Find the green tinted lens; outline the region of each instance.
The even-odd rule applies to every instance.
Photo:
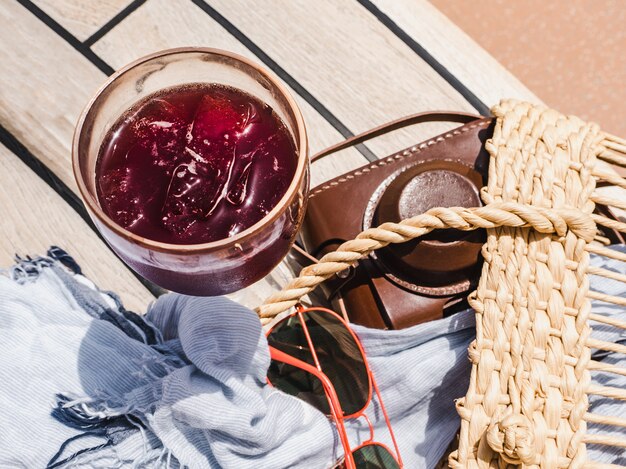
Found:
[[[309,403],[325,414],[330,414],[330,407],[321,382],[313,375],[296,367],[272,359],[267,375],[273,386],[282,391],[295,396]],[[268,344],[296,358],[313,366],[315,365],[301,322],[297,316],[293,316],[277,324],[268,337]]]
[[[330,407],[322,383],[312,374],[290,365],[272,360],[268,372],[268,377],[273,386],[282,391],[297,397],[310,404],[317,409],[326,414],[330,414]]]
[[[382,446],[377,444],[368,444],[353,452],[353,456],[355,463],[356,469],[400,469],[399,464],[388,450]]]
[[[333,315],[322,311],[309,311],[301,314],[306,325],[322,371],[329,379],[334,387],[345,415],[352,415],[367,406],[370,393],[370,382],[363,356],[354,338],[343,322]],[[315,365],[303,327],[297,314],[277,325],[268,338],[269,344],[274,347],[314,366]],[[309,382],[311,378],[305,378],[306,372],[297,373],[288,367],[279,368],[278,364],[273,364],[268,373],[269,380],[276,387],[284,391],[297,396],[310,394],[316,390],[322,394],[316,398],[318,408],[321,412],[329,413],[328,403],[322,387],[312,389]],[[311,403],[310,395],[306,400]]]
[[[370,384],[369,377],[363,356],[353,336],[344,323],[332,314],[319,311],[311,311],[302,314],[307,326],[311,340],[319,361],[321,369],[333,384],[343,411],[346,416],[359,412],[367,406],[370,393]]]

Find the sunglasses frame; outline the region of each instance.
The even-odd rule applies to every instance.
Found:
[[[381,395],[369,364],[364,350],[360,341],[345,319],[330,309],[319,307],[305,308],[298,303],[294,312],[280,319],[267,330],[266,334],[268,338],[278,325],[296,316],[300,322],[313,358],[315,362],[315,366],[298,359],[272,346],[269,346],[271,359],[280,362],[293,366],[314,375],[322,384],[330,409],[330,417],[334,420],[344,449],[344,459],[347,469],[356,469],[353,453],[366,446],[376,445],[385,449],[394,459],[401,469],[403,466],[397,443]],[[349,415],[345,415],[335,389],[329,378],[321,369],[303,314],[308,312],[319,312],[330,315],[344,326],[356,344],[363,360],[368,379],[368,395],[364,406],[359,410]],[[373,427],[365,412],[372,401],[372,389],[376,394],[388,429],[395,448],[395,454],[383,443],[374,441],[374,434]],[[348,436],[345,427],[345,419],[357,419],[364,416],[370,428],[370,437],[354,449],[350,447]],[[272,384],[268,377],[268,384]]]

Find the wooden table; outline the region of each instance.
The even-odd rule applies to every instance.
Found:
[[[73,255],[88,276],[102,288],[118,292],[129,309],[142,312],[154,297],[154,290],[142,283],[112,252],[97,235],[77,194],[70,161],[70,144],[77,117],[92,94],[114,70],[149,52],[179,46],[207,46],[231,50],[264,64],[288,85],[302,110],[308,129],[312,153],[351,135],[405,114],[437,109],[484,113],[503,96],[538,101],[534,95],[425,0],[274,0],[261,2],[224,0],[2,0],[0,10],[0,266],[8,267],[15,256],[44,254],[50,245],[58,245]],[[369,152],[353,150],[315,165],[312,176],[314,185],[440,132],[446,128],[433,123],[368,144]]]

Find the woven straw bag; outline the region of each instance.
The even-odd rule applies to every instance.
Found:
[[[476,339],[468,349],[472,367],[469,390],[457,403],[461,424],[458,449],[450,455],[449,463],[452,468],[616,468],[621,466],[594,463],[587,460],[586,443],[626,447],[626,439],[587,433],[587,424],[603,424],[626,429],[626,419],[588,413],[588,396],[593,394],[626,401],[626,390],[594,383],[594,372],[601,371],[626,376],[626,369],[591,359],[591,348],[626,354],[626,346],[592,339],[590,320],[626,330],[626,322],[591,313],[590,299],[626,306],[626,298],[604,295],[588,289],[590,273],[626,283],[626,276],[589,265],[589,252],[626,262],[626,255],[603,247],[609,242],[596,229],[600,225],[626,233],[626,224],[594,213],[595,203],[626,211],[626,196],[605,193],[626,189],[626,181],[609,168],[606,162],[626,167],[626,141],[601,131],[597,125],[537,105],[506,99],[491,110],[496,119],[493,137],[485,144],[490,156],[488,185],[481,190],[482,208],[435,208],[413,218],[368,229],[313,264],[256,310],[264,324],[296,303],[327,278],[351,266],[380,247],[413,239],[436,229],[453,228],[462,230],[487,229],[487,240],[482,251],[484,259],[480,282],[468,299],[476,314]]]

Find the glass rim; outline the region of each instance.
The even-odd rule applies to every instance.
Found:
[[[308,164],[308,142],[304,120],[299,107],[290,93],[280,79],[267,69],[241,55],[220,49],[205,47],[179,47],[158,51],[139,58],[129,63],[112,74],[96,91],[81,112],[74,131],[71,151],[73,172],[80,194],[92,214],[118,236],[154,251],[177,254],[202,253],[218,250],[242,243],[273,223],[289,206],[298,193],[301,182],[305,175]],[[115,81],[137,66],[160,57],[188,53],[201,53],[225,57],[242,63],[254,69],[272,84],[285,99],[295,119],[295,133],[299,142],[297,153],[298,159],[295,173],[286,192],[271,211],[256,223],[233,236],[205,243],[193,244],[178,244],[161,242],[135,234],[118,224],[103,211],[95,196],[88,189],[80,169],[79,143],[87,117],[98,99]]]

